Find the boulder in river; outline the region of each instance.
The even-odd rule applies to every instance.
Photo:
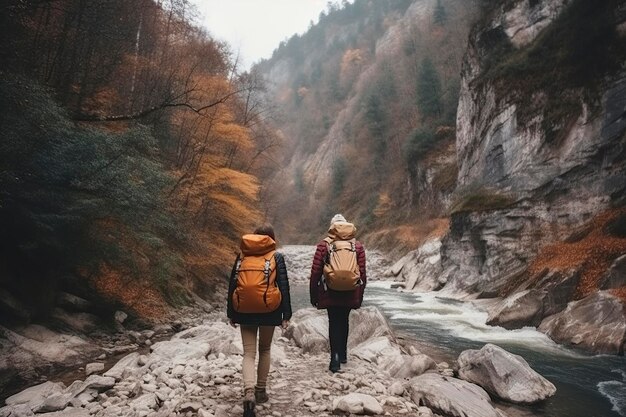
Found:
[[[623,303],[616,297],[606,291],[598,291],[581,300],[570,302],[564,311],[548,317],[542,321],[539,330],[545,333],[558,343],[570,344],[595,353],[624,354],[624,345],[626,341],[626,315]]]
[[[490,313],[487,322],[488,325],[500,326],[509,329],[514,329],[523,327],[529,325],[538,326],[543,317],[543,303],[546,293],[543,291],[532,289],[516,293],[504,299],[493,308]]]
[[[427,241],[417,249],[407,254],[386,271],[384,275],[400,277],[405,283],[405,289],[415,291],[426,292],[440,289],[446,282],[441,280],[442,272],[440,249],[442,244],[440,238],[434,238]]]
[[[467,350],[462,352],[458,359],[460,378],[478,385],[491,394],[507,401],[515,403],[534,403],[555,395],[556,389],[554,385],[532,369],[522,357],[510,353],[498,346],[491,344],[487,344],[479,350]]]

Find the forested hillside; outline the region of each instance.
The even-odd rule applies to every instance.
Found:
[[[263,164],[277,140],[258,117],[265,107],[259,96],[261,86],[252,75],[240,72],[228,46],[216,41],[194,24],[194,10],[187,0],[163,3],[150,0],[112,0],[93,2],[78,0],[38,1],[9,1],[0,6],[0,72],[0,296],[3,321],[47,317],[65,291],[95,302],[104,312],[119,308],[149,318],[161,317],[168,304],[187,303],[192,291],[208,295],[233,258],[237,237],[262,218],[258,190],[272,168]]]
[[[371,237],[381,246],[416,245],[426,234],[445,226],[444,211],[456,181],[455,121],[460,81],[460,71],[470,26],[477,16],[477,4],[473,1],[439,0],[358,0],[328,7],[320,16],[319,22],[302,35],[295,35],[281,44],[270,59],[259,64],[256,69],[267,78],[270,97],[279,104],[284,116],[275,123],[285,139],[287,150],[283,165],[274,182],[276,205],[272,211],[289,239],[306,241],[318,235],[334,212],[343,212],[366,233],[380,232]]]

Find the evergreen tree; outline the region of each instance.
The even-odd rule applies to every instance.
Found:
[[[434,11],[433,17],[434,23],[438,25],[442,25],[446,22],[447,18],[446,10],[445,9],[443,5],[441,0],[437,0],[437,2]]]
[[[429,58],[424,58],[421,65],[417,86],[417,103],[423,116],[428,117],[435,117],[441,115],[442,106],[442,102],[441,98],[442,94],[441,82],[437,71],[432,62]]]

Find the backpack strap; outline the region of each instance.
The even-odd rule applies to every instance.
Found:
[[[235,269],[235,277],[239,274],[243,258],[243,256],[239,255],[238,254]]]

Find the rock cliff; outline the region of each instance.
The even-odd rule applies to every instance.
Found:
[[[440,250],[441,268],[427,268],[444,272],[437,277],[442,291],[450,295],[472,297],[508,297],[492,311],[490,322],[507,327],[539,324],[547,317],[560,312],[560,317],[545,321],[539,329],[565,343],[578,344],[593,351],[623,353],[624,331],[610,342],[610,348],[572,339],[575,335],[563,330],[564,322],[575,321],[579,329],[586,326],[585,338],[597,337],[593,323],[567,316],[578,309],[567,304],[585,298],[610,304],[624,302],[623,275],[616,259],[626,252],[624,227],[626,184],[626,74],[623,69],[626,55],[619,45],[625,43],[626,1],[615,1],[593,5],[589,2],[554,0],[530,1],[513,1],[489,11],[471,33],[463,66],[458,110],[456,147],[459,169],[449,232],[442,240]],[[611,315],[615,329],[623,329],[625,321],[623,310]],[[412,282],[410,288],[424,288],[422,281],[433,282],[433,277],[423,274]],[[605,285],[612,289],[601,297],[593,295]],[[603,66],[587,61],[585,53],[592,54]],[[524,309],[512,308],[523,303]]]

